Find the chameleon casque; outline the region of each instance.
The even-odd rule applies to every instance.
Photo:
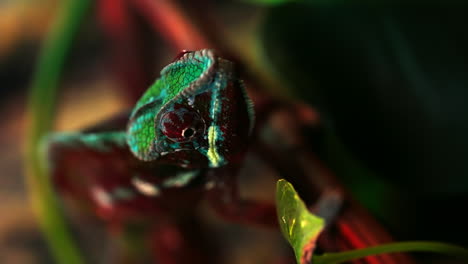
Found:
[[[185,201],[197,201],[206,190],[217,190],[217,185],[227,189],[229,184],[216,184],[217,181],[227,181],[236,173],[238,165],[243,159],[254,124],[254,114],[253,105],[246,92],[242,81],[238,78],[233,63],[218,56],[213,50],[206,49],[192,52],[182,52],[173,62],[162,69],[160,76],[138,101],[128,117],[128,115],[79,133],[54,133],[45,140],[53,181],[63,195],[84,203],[86,207],[90,207],[101,217],[112,222],[124,222],[133,217],[147,218],[152,215],[160,218],[161,212],[185,210],[193,207],[194,203]],[[223,206],[214,206],[230,217],[244,217],[230,206],[229,210],[222,210]],[[212,191],[216,195],[232,194],[230,190]],[[219,205],[222,199],[212,199]],[[180,190],[189,187],[201,187]],[[271,210],[274,215],[274,206]]]

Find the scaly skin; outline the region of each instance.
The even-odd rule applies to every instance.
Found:
[[[174,62],[165,67],[161,72],[161,76],[147,91],[137,103],[132,112],[127,129],[127,143],[131,151],[138,159],[146,161],[163,160],[178,166],[200,168],[204,167],[217,168],[239,159],[245,149],[250,130],[253,123],[253,114],[250,99],[247,97],[242,83],[235,74],[232,63],[218,57],[209,49],[184,54]]]

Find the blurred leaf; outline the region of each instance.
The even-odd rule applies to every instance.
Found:
[[[45,154],[39,151],[39,144],[41,139],[52,130],[58,85],[63,68],[64,63],[83,20],[86,16],[91,5],[91,0],[68,0],[61,2],[51,28],[42,46],[30,90],[28,110],[28,115],[30,119],[30,124],[27,131],[26,139],[27,143],[25,157],[26,177],[30,199],[50,248],[55,258],[57,263],[78,264],[85,262],[77,246],[69,229],[57,198],[50,181],[49,173],[45,165],[47,163]]]
[[[325,225],[325,223],[323,219],[311,214],[290,183],[282,179],[277,182],[276,200],[278,216],[281,230],[284,236],[293,248],[295,253],[296,257],[298,263],[307,263],[311,259],[316,243],[317,238],[322,231]]]
[[[467,5],[446,4],[384,5],[309,5],[301,2],[287,4],[269,9],[262,31],[261,39],[265,52],[264,56],[293,90],[297,97],[319,107],[328,124],[332,125],[338,137],[349,151],[381,176],[409,190],[418,189],[433,193],[468,193],[468,166],[466,162],[468,156],[468,108],[465,103],[468,96],[467,60],[468,34],[465,29],[468,25]]]

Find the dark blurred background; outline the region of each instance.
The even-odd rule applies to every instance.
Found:
[[[328,157],[331,166],[340,171],[339,175],[364,199],[366,190],[374,188],[361,181],[357,184],[355,180],[373,178],[380,189],[372,197],[362,200],[370,206],[373,199],[384,199],[389,203],[387,207],[375,203],[372,208],[403,239],[433,239],[450,240],[467,243],[466,236],[458,236],[467,233],[466,218],[462,216],[468,196],[468,142],[465,136],[468,131],[468,108],[466,102],[468,97],[467,48],[468,40],[466,6],[453,4],[353,5],[319,7],[294,4],[271,10],[263,28],[263,38],[267,56],[283,75],[293,89],[310,103],[318,107],[326,119],[328,129],[335,144],[339,142],[341,151],[345,150],[362,167],[353,173],[338,157],[337,149],[325,143],[323,157]],[[362,169],[368,170],[365,177]]]
[[[240,54],[240,59],[260,75],[267,75],[274,85],[266,88],[275,93],[306,102],[319,110],[324,130],[313,152],[347,185],[352,193],[400,240],[438,240],[468,246],[468,218],[465,214],[468,202],[468,82],[468,8],[465,4],[421,3],[394,5],[309,4],[300,2],[270,4],[264,1],[200,1],[212,8],[206,11],[216,24],[213,28],[229,47]],[[51,263],[29,206],[22,169],[22,150],[24,141],[26,97],[40,45],[56,10],[58,1],[0,0],[0,114],[2,118],[0,140],[0,263]],[[66,64],[61,83],[56,130],[78,130],[121,111],[129,105],[122,84],[109,64],[108,47],[114,44],[104,37],[94,8],[81,30]],[[159,69],[174,57],[175,53],[160,35],[151,38],[153,50],[148,51],[153,79],[157,76]],[[202,13],[193,2],[179,1],[180,6],[190,14]]]

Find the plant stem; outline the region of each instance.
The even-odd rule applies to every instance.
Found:
[[[45,165],[47,161],[45,155],[39,151],[39,144],[44,135],[50,132],[52,128],[56,99],[56,91],[66,56],[82,21],[91,3],[91,0],[67,0],[61,2],[57,15],[53,22],[52,27],[43,44],[36,66],[36,70],[31,87],[28,108],[29,127],[27,131],[25,160],[26,180],[32,205],[50,248],[55,259],[58,263],[77,264],[84,262],[68,228],[59,204],[50,181],[49,172]]]
[[[326,253],[322,255],[313,257],[312,263],[317,264],[337,264],[373,255],[402,252],[426,252],[439,253],[463,259],[468,260],[468,250],[462,247],[450,244],[438,242],[418,241],[414,241],[412,242],[402,242],[386,244],[368,248],[360,249],[337,253]]]
[[[160,32],[162,36],[166,38],[171,43],[173,48],[177,51],[186,50],[195,50],[213,47],[212,45],[187,18],[183,11],[178,5],[176,1],[166,0],[160,0],[156,1],[150,0],[133,0],[135,1],[130,1],[141,15],[146,18],[155,31]]]

